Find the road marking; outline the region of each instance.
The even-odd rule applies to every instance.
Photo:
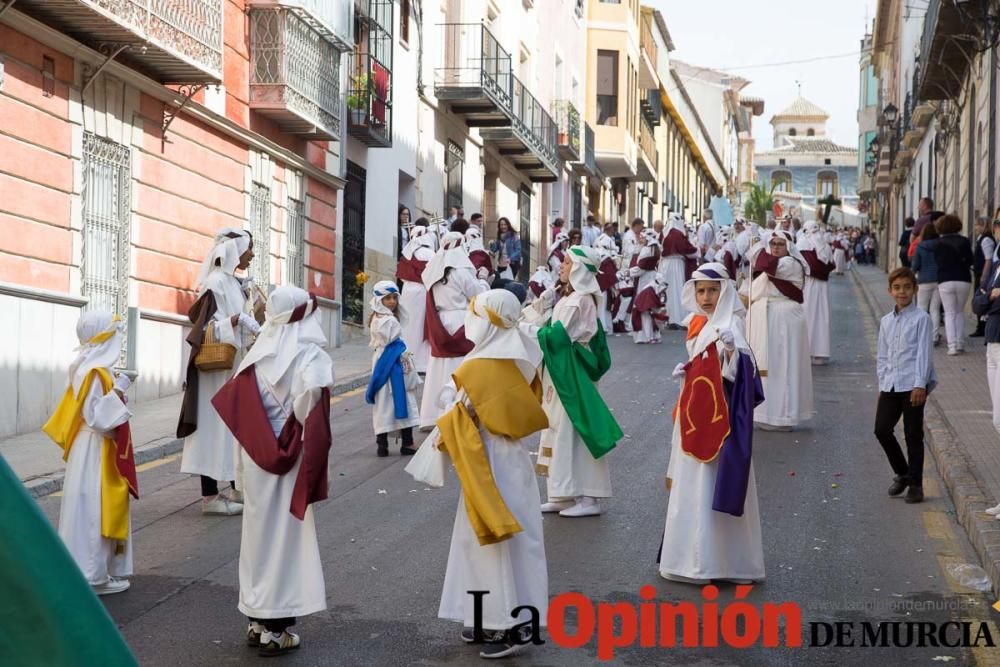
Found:
[[[923,520],[926,533],[933,539],[947,541],[953,541],[956,537],[954,532],[950,524],[950,519],[944,512],[936,511],[927,511],[923,513]]]
[[[333,405],[347,398],[359,395],[366,391],[367,387],[360,387],[353,390],[344,393],[334,397],[330,399],[330,404]]]
[[[136,472],[143,472],[169,463],[177,459],[181,454],[175,454],[170,456],[163,458],[147,462],[136,467]]]

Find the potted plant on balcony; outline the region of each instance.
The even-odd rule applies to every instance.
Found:
[[[558,138],[557,145],[563,146],[570,145],[568,116],[569,108],[568,109],[569,102],[562,100],[553,102],[553,109],[555,116],[558,129]]]
[[[351,125],[365,125],[366,110],[371,91],[371,86],[368,73],[364,72],[351,78],[351,86],[350,91],[346,98],[346,102],[349,109]]]

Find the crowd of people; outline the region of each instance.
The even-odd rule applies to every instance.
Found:
[[[674,413],[667,477],[670,496],[658,569],[665,579],[698,584],[720,579],[743,583],[764,580],[763,550],[752,459],[753,430],[793,430],[814,416],[812,367],[830,361],[829,279],[850,267],[853,234],[787,218],[762,226],[738,218],[732,227],[720,227],[709,212],[691,227],[678,215],[648,227],[638,218],[623,233],[589,216],[582,229],[568,230],[557,220],[547,254],[525,285],[516,278],[525,261],[516,230],[501,217],[498,238],[486,244],[480,215],[464,219],[457,209],[450,220],[408,223],[395,281],[379,281],[370,290],[372,373],[367,390],[377,457],[389,456],[389,436],[398,434],[413,477],[438,486],[448,458],[462,484],[438,616],[463,624],[463,641],[484,639],[471,628],[478,612],[485,632],[485,659],[516,653],[527,640],[513,608],[532,605],[544,620],[549,588],[541,516],[551,512],[567,519],[600,516],[613,496],[609,455],[624,436],[597,383],[613,367],[607,337],[627,333],[637,345],[661,344],[664,329],[683,329],[687,356],[671,373],[682,387]],[[241,275],[254,259],[252,236],[244,230],[225,229],[218,234],[198,276],[198,298],[191,309],[190,358],[177,434],[185,439],[181,471],[200,476],[203,513],[243,516],[239,559],[239,608],[248,620],[246,641],[263,655],[278,655],[300,647],[295,618],[327,608],[312,503],[326,498],[333,371],[316,314],[316,299],[297,287],[278,287],[268,295]],[[59,531],[97,594],[126,591],[132,563],[129,497],[139,497],[128,434],[127,377],[112,372],[122,344],[121,324],[108,313],[90,312],[80,319],[80,353],[70,369],[70,388],[46,430],[66,451],[68,466]],[[545,498],[539,495],[535,474],[545,477]],[[491,591],[478,602],[467,590]],[[415,428],[430,433],[418,447]]]

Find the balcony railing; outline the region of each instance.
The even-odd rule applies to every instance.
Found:
[[[443,24],[442,28],[443,46],[443,61],[435,72],[435,95],[441,100],[449,102],[452,113],[464,116],[469,127],[480,127],[483,140],[492,143],[534,181],[554,180],[559,168],[556,122],[524,85],[512,73],[511,58],[488,29],[480,24]]]
[[[569,161],[575,161],[580,159],[580,145],[581,141],[580,128],[580,113],[569,100],[560,100],[555,103],[556,120],[558,127],[558,142],[559,154],[562,159]]]
[[[334,44],[339,51],[348,52],[352,50],[354,41],[353,28],[353,3],[340,0],[251,0],[247,3],[250,7],[265,8],[275,8],[284,7],[294,12],[314,29]]]
[[[348,130],[351,135],[367,145],[375,147],[390,147],[392,142],[392,75],[388,68],[370,55],[355,54],[346,98],[348,119]]]
[[[639,142],[640,150],[645,156],[652,168],[641,170],[640,174],[652,179],[656,177],[658,169],[658,154],[655,139],[652,130],[645,121],[640,121],[640,125]]]
[[[132,63],[162,83],[216,83],[222,81],[223,49],[223,0],[19,0],[17,7],[44,22],[93,45],[133,46],[121,54],[120,59]]]
[[[650,61],[655,67],[657,62],[657,47],[648,20],[640,20],[640,48],[645,51]]]
[[[289,9],[257,9],[251,9],[251,57],[250,106],[257,112],[273,119],[284,131],[313,139],[335,140],[340,137],[340,54],[334,45]]]
[[[954,98],[960,93],[970,61],[968,53],[976,50],[976,39],[971,33],[976,29],[966,24],[957,0],[929,0],[925,16],[920,46],[920,78],[919,87],[915,89],[919,100],[941,100]],[[967,8],[979,4],[985,0],[973,0],[961,3]]]

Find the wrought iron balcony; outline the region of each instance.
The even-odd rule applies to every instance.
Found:
[[[592,176],[596,177],[598,174],[595,152],[595,134],[593,129],[588,122],[584,122],[583,129],[583,150],[582,161],[575,162],[572,166],[575,174],[580,175]]]
[[[651,126],[655,127],[660,124],[662,115],[662,106],[658,87],[657,89],[647,89],[644,94],[640,98],[640,108],[645,118],[647,119]]]
[[[117,57],[163,83],[217,83],[222,80],[223,58],[223,0],[19,0],[17,7],[41,21],[88,44],[108,51],[109,55],[125,47]]]
[[[640,120],[639,124],[640,128],[639,138],[640,158],[638,161],[637,180],[656,180],[658,173],[658,153],[656,147],[655,139],[651,128],[644,120]]]
[[[342,0],[249,0],[248,5],[252,8],[286,8],[293,12],[334,45],[340,52],[350,52],[354,44],[352,3]]]
[[[488,29],[480,24],[443,24],[442,28],[443,46],[443,62],[435,69],[435,96],[448,103],[453,113],[463,116],[470,127],[479,127],[484,141],[494,145],[534,182],[555,181],[560,168],[557,146],[557,127],[551,116],[531,93],[512,73],[511,58]]]
[[[251,52],[250,106],[255,111],[274,120],[284,131],[312,139],[335,140],[340,137],[340,53],[331,42],[313,28],[296,13],[284,8],[273,9],[257,8],[251,10],[250,46]]]
[[[970,33],[971,26],[966,25],[962,13],[955,0],[929,0],[920,43],[920,79],[917,95],[919,100],[941,100],[955,98],[961,91],[969,64],[968,52],[973,50],[975,39]],[[983,0],[968,0],[962,4],[968,6],[977,5]]]
[[[569,161],[575,161],[580,159],[581,136],[580,129],[580,113],[569,100],[560,100],[555,103],[556,120],[558,128],[558,149],[560,158]]]
[[[351,74],[347,95],[348,133],[370,147],[390,147],[392,143],[392,73],[387,67],[372,56],[358,53],[353,59],[355,64],[351,69]]]

